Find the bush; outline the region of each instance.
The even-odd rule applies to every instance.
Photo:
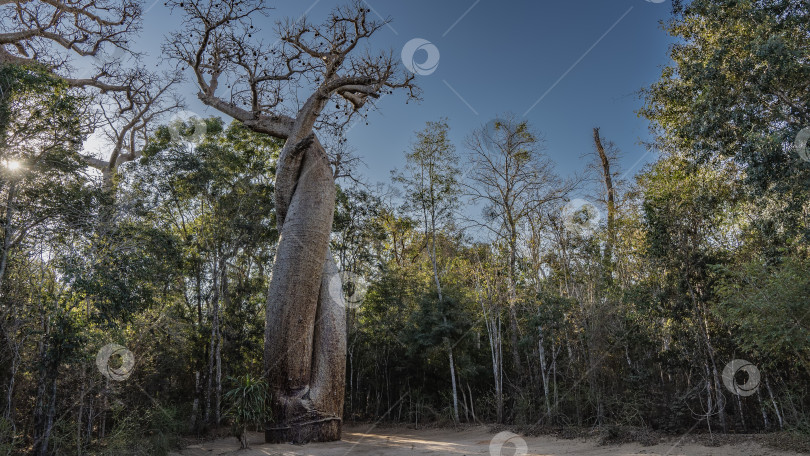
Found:
[[[0,416],[0,456],[9,456],[14,453],[15,447],[15,436],[14,429],[10,421]]]
[[[247,428],[251,425],[261,425],[269,418],[268,397],[268,386],[266,381],[254,378],[248,374],[230,379],[236,386],[225,393],[226,403],[231,404],[225,414],[231,420],[235,435],[239,440],[242,449],[248,448],[247,435]]]

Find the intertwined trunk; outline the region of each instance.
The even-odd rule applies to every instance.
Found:
[[[266,441],[273,443],[290,442],[331,441],[340,439],[345,382],[346,331],[343,299],[338,270],[328,248],[335,203],[335,186],[332,170],[324,150],[313,134],[294,145],[287,145],[282,153],[277,178],[277,212],[280,237],[268,295],[266,328],[265,365],[272,397],[272,417],[265,435]]]

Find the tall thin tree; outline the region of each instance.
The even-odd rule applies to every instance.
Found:
[[[454,146],[448,138],[449,128],[446,120],[428,121],[424,129],[416,133],[416,139],[406,156],[407,162],[404,173],[395,175],[395,180],[403,184],[406,191],[406,208],[411,212],[417,214],[422,218],[424,231],[430,243],[429,253],[439,305],[443,306],[444,300],[437,257],[437,235],[451,226],[454,218],[454,213],[458,206],[458,198],[461,193],[459,177],[460,172],[456,165],[458,161]],[[454,421],[459,422],[456,372],[452,344],[448,338],[443,338],[448,354],[451,378]],[[443,322],[447,326],[447,316],[442,314]]]

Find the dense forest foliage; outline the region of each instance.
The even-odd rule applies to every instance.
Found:
[[[632,425],[670,431],[749,432],[810,429],[810,161],[800,133],[810,125],[810,3],[798,0],[696,0],[676,7],[667,29],[678,41],[658,82],[640,92],[656,142],[646,145],[658,155],[654,163],[628,178],[607,131],[592,131],[594,147],[577,176],[560,176],[541,139],[542,127],[507,113],[467,134],[463,145],[450,142],[448,119],[431,119],[414,137],[405,168],[392,171],[392,188],[370,185],[351,167],[341,169],[331,248],[343,277],[348,329],[345,420],[408,423],[506,423],[531,427]],[[179,435],[229,426],[247,428],[266,418],[264,408],[244,399],[253,393],[261,397],[266,295],[277,239],[273,198],[276,162],[282,143],[219,117],[178,121],[147,130],[138,154],[99,173],[83,156],[83,144],[99,121],[97,93],[73,83],[43,65],[0,60],[0,386],[0,454],[161,454],[172,448]],[[729,387],[725,371],[733,360],[748,360]],[[329,151],[337,167],[342,151],[339,140]]]

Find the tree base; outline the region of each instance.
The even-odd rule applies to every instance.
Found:
[[[336,419],[330,419],[322,421],[298,424],[290,424],[286,426],[279,424],[272,425],[265,430],[265,443],[283,443],[304,444],[312,442],[326,442],[341,440],[342,420]]]

